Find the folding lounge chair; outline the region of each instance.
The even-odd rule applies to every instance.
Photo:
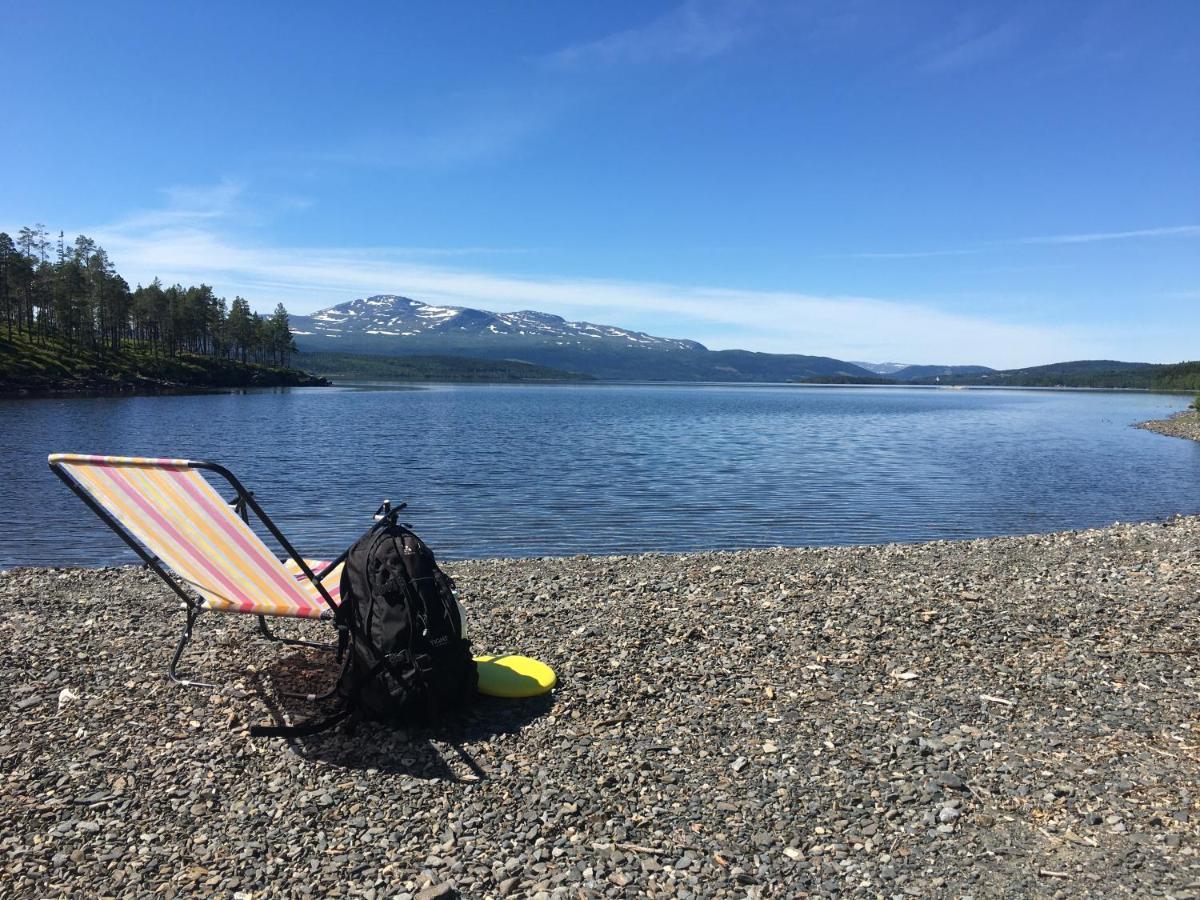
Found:
[[[49,456],[49,467],[184,601],[187,621],[167,671],[176,683],[212,687],[207,683],[179,677],[177,668],[200,612],[210,610],[257,615],[259,631],[265,638],[290,644],[320,647],[327,645],[276,637],[267,626],[265,616],[331,620],[339,602],[340,570],[345,554],[330,562],[303,559],[240,482],[224,467],[208,461],[85,455],[57,453]],[[281,563],[249,525],[247,511],[253,512],[291,559]],[[202,474],[206,470],[224,478],[236,493],[232,500],[226,502]]]

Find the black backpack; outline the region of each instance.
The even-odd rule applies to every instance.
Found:
[[[348,549],[340,583],[341,600],[335,619],[339,629],[338,659],[346,661],[335,692],[342,700],[341,709],[323,720],[290,726],[252,726],[251,735],[294,737],[322,732],[342,721],[373,720],[396,724],[419,724],[472,702],[477,696],[478,674],[468,641],[462,637],[463,625],[451,579],[438,567],[432,551],[409,528],[394,521],[397,510],[384,503],[381,520]]]
[[[478,675],[468,641],[462,637],[463,626],[451,579],[438,567],[433,553],[414,532],[387,517],[358,540],[348,551],[341,579],[341,601],[337,617],[349,657],[336,691],[357,718],[397,723],[423,722],[471,702],[477,694]]]

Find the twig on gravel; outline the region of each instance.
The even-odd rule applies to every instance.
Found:
[[[1071,875],[1066,872],[1061,872],[1045,869],[1040,869],[1038,872],[1039,877],[1070,879]]]
[[[1008,700],[1003,698],[987,694],[980,694],[979,699],[986,702],[991,702],[1005,705],[1010,707],[1015,706],[1015,701]]]
[[[1186,647],[1178,649],[1152,648],[1139,648],[1139,652],[1146,654],[1165,655],[1190,655],[1200,653],[1200,647]]]

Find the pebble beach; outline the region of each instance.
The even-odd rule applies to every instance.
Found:
[[[552,696],[524,701],[489,699],[436,727],[399,733],[371,725],[292,740],[249,737],[250,724],[305,720],[321,710],[281,692],[318,690],[336,671],[330,654],[270,644],[256,635],[252,618],[218,613],[202,617],[183,669],[228,685],[216,691],[175,686],[163,674],[183,617],[166,588],[141,568],[9,570],[0,575],[0,625],[5,716],[0,734],[0,862],[4,895],[27,896],[681,897],[906,896],[1197,896],[1200,892],[1200,680],[1200,517],[1087,531],[961,542],[691,554],[503,560],[450,564],[467,605],[476,652],[523,652],[553,664],[561,679]],[[288,623],[289,634],[321,637],[320,623]]]
[[[1190,409],[1181,412],[1169,418],[1139,423],[1137,427],[1168,436],[1200,441],[1200,411]]]

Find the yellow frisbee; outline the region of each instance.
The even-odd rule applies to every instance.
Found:
[[[474,656],[479,676],[478,689],[481,694],[497,697],[512,698],[521,698],[537,696],[549,692],[557,683],[556,673],[546,664],[528,657],[517,655],[489,656]]]

